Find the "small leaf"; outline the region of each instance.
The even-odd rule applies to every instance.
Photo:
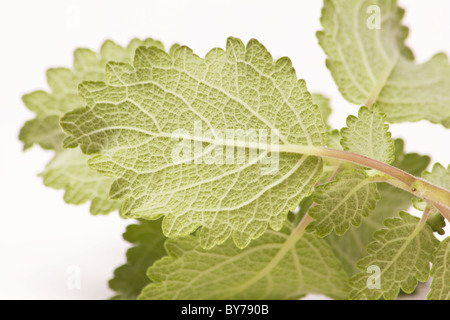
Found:
[[[332,112],[332,110],[329,105],[330,103],[330,99],[323,95],[321,94],[316,93],[312,94],[313,103],[317,104],[319,108],[322,115],[323,120],[326,126],[327,130],[331,129],[327,122],[328,122],[328,119]]]
[[[373,107],[370,111],[367,107],[362,107],[358,113],[358,117],[350,116],[347,119],[347,127],[342,129],[341,130],[341,144],[346,151],[351,151],[388,164],[394,161],[394,155],[395,149],[394,142],[391,138],[390,132],[388,131],[389,127],[385,122],[385,118],[383,114],[379,113],[377,108]]]
[[[315,219],[307,228],[308,231],[316,231],[317,235],[321,237],[326,236],[334,229],[337,235],[341,235],[345,233],[350,226],[350,224],[356,227],[360,226],[363,218],[368,216],[370,212],[375,209],[376,203],[379,199],[379,194],[375,183],[372,183],[365,173],[359,170],[347,170],[338,174],[333,182],[318,186],[313,193],[313,201],[318,204],[309,210],[309,215]]]
[[[416,289],[417,281],[426,282],[429,276],[430,264],[433,253],[439,243],[429,225],[419,223],[419,219],[404,212],[400,212],[400,218],[389,218],[384,221],[386,229],[378,230],[374,235],[375,242],[371,243],[367,248],[369,255],[358,262],[357,267],[362,271],[350,279],[352,290],[350,298],[355,299],[365,298],[375,300],[382,296],[389,300],[395,299],[401,289],[407,293],[411,293]],[[379,287],[376,283],[379,278]],[[379,270],[378,275],[375,268]]]
[[[426,180],[432,183],[445,189],[450,190],[450,165],[449,165],[446,170],[441,164],[437,163],[436,162],[433,166],[431,173],[427,171],[423,172],[422,177]]]
[[[246,248],[240,251],[230,239],[221,245],[209,250],[202,249],[198,239],[192,236],[184,239],[169,239],[166,245],[169,255],[155,263],[149,270],[149,277],[155,282],[145,287],[139,299],[269,299],[297,299],[309,293],[323,294],[336,299],[346,299],[348,294],[347,277],[326,243],[322,239],[310,234],[305,234],[292,247],[288,240],[291,229],[287,226],[279,232],[268,230],[262,237],[255,240]]]
[[[448,237],[442,241],[434,254],[433,265],[431,272],[431,276],[433,279],[431,285],[431,289],[427,297],[428,300],[450,300],[450,270],[449,266],[450,256],[450,238]]]

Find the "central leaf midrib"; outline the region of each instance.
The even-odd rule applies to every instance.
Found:
[[[251,253],[270,248],[281,249],[286,242],[289,238],[288,236],[282,233],[277,232],[269,230],[268,229],[267,233],[273,233],[277,236],[281,236],[287,240],[282,243],[266,243],[262,245],[248,249],[230,258],[228,258],[224,261],[208,269],[203,271],[200,273],[186,284],[185,288],[189,287],[198,279],[203,275],[211,272],[220,268],[225,265],[232,263],[238,260],[243,256],[245,256]],[[175,295],[174,299],[176,299],[182,290],[179,290]]]

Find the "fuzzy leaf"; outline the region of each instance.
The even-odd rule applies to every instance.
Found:
[[[349,101],[356,104],[369,106],[376,102],[381,112],[386,113],[388,122],[418,121],[424,119],[450,127],[450,67],[446,54],[438,54],[423,64],[415,64],[412,52],[403,44],[408,35],[408,29],[400,24],[405,11],[398,7],[395,0],[325,0],[321,20],[323,28],[317,35],[321,46],[328,57],[326,63],[342,95]]]
[[[106,82],[84,82],[79,89],[88,107],[66,114],[60,123],[71,136],[65,141],[65,147],[75,147],[79,144],[84,152],[90,154],[101,153],[90,160],[91,167],[103,174],[118,178],[112,186],[111,193],[115,199],[125,199],[121,215],[149,219],[155,219],[165,215],[162,226],[167,237],[186,236],[201,226],[200,240],[205,249],[224,242],[231,234],[239,248],[247,246],[251,240],[261,236],[269,224],[275,231],[281,228],[289,210],[295,208],[302,197],[308,195],[321,174],[322,162],[318,157],[286,153],[280,154],[276,170],[263,174],[269,152],[267,146],[258,150],[258,155],[242,164],[237,159],[237,153],[233,152],[232,164],[204,160],[207,155],[225,153],[227,145],[223,139],[208,139],[204,137],[229,130],[266,130],[270,142],[274,131],[279,130],[280,143],[310,146],[323,146],[325,138],[325,130],[319,108],[314,105],[303,80],[298,80],[289,58],[281,58],[275,62],[265,48],[257,40],[251,40],[246,48],[239,39],[228,38],[226,50],[212,49],[203,60],[186,47],[178,47],[171,56],[157,48],[138,48],[133,65],[111,63],[107,65]],[[189,153],[179,161],[172,158],[173,151],[180,143],[180,137],[189,147]],[[245,151],[248,160],[250,149],[245,148],[246,140],[236,137],[238,148]],[[175,133],[181,131],[186,133],[173,139]],[[200,145],[201,152],[195,152],[196,145]]]
[[[363,106],[358,113],[358,117],[350,116],[347,119],[347,127],[342,129],[341,130],[341,144],[346,151],[351,151],[388,164],[394,160],[395,147],[389,131],[388,132],[389,126],[385,123],[385,119],[384,115],[378,112],[377,108],[373,108],[370,110]]]
[[[365,298],[375,300],[382,296],[389,300],[395,299],[401,289],[407,293],[411,293],[416,289],[417,281],[426,282],[429,276],[432,255],[439,243],[430,227],[426,224],[419,223],[419,219],[404,212],[400,212],[400,218],[389,218],[384,221],[385,229],[378,230],[374,235],[375,242],[371,243],[367,248],[369,255],[358,262],[357,267],[362,271],[350,279],[352,290],[350,298],[355,299]],[[377,272],[370,267],[379,268],[379,275],[371,272]],[[379,279],[380,286],[378,289],[376,279]]]
[[[364,172],[359,170],[347,170],[338,174],[333,182],[318,186],[313,193],[313,200],[317,205],[313,207],[309,210],[309,214],[314,220],[307,228],[308,231],[315,231],[320,238],[327,235],[334,229],[337,235],[343,235],[351,225],[359,227],[364,217],[368,216],[370,212],[374,210],[379,197],[376,185],[370,181]]]
[[[141,40],[133,39],[127,47],[120,46],[109,40],[103,44],[99,54],[88,49],[77,49],[74,53],[74,60],[73,69],[61,68],[48,69],[47,74],[47,80],[51,93],[40,90],[27,94],[23,98],[25,105],[36,114],[35,118],[27,122],[21,130],[19,138],[24,144],[24,149],[27,149],[38,143],[43,149],[50,149],[56,152],[54,157],[41,175],[44,179],[44,185],[57,189],[66,189],[64,198],[67,203],[74,204],[79,204],[92,200],[91,207],[91,214],[105,214],[117,209],[120,203],[109,198],[108,194],[113,179],[106,178],[88,167],[87,163],[88,157],[84,156],[80,150],[64,151],[61,146],[65,136],[59,124],[59,118],[64,113],[82,106],[83,102],[78,95],[78,85],[83,81],[88,80],[97,81],[104,80],[106,62],[111,60],[125,62],[131,62],[136,48],[143,45],[151,45],[163,48],[161,43],[152,39]]]
[[[450,190],[450,165],[449,165],[446,170],[441,164],[437,163],[436,162],[433,166],[431,173],[427,171],[423,172],[422,177],[432,183],[445,189]]]
[[[441,235],[445,234],[445,230],[443,229],[446,225],[445,219],[444,218],[437,209],[430,205],[425,201],[422,199],[416,198],[412,198],[413,207],[416,209],[423,212],[427,209],[429,209],[427,221],[427,224],[431,227],[434,232],[436,232]]]
[[[310,234],[305,234],[291,248],[288,240],[291,229],[286,227],[279,232],[269,230],[260,238],[253,241],[244,251],[237,248],[232,241],[228,240],[223,244],[210,250],[203,250],[196,237],[189,237],[185,239],[169,240],[166,245],[169,255],[154,264],[149,270],[149,276],[154,282],[145,288],[139,299],[297,299],[309,293],[323,294],[336,299],[346,299],[348,294],[347,278],[339,263],[331,252],[328,246],[322,239]]]
[[[340,142],[342,138],[341,137],[339,130],[335,129],[333,129],[328,135],[327,143],[327,147],[338,150],[342,150],[342,146]]]

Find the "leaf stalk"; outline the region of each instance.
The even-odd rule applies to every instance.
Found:
[[[447,220],[450,221],[450,192],[423,179],[414,176],[398,168],[374,159],[352,152],[332,149],[324,147],[289,145],[279,145],[279,152],[305,154],[313,156],[336,159],[351,162],[358,165],[376,170],[386,175],[386,182],[411,193],[421,198],[436,207]]]

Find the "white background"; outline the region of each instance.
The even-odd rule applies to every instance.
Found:
[[[86,46],[97,51],[106,38],[124,45],[133,37],[151,37],[161,40],[167,47],[175,42],[188,45],[201,57],[212,47],[224,47],[227,36],[239,37],[245,42],[252,38],[260,40],[275,57],[287,56],[291,58],[299,76],[306,80],[310,91],[323,93],[331,97],[335,111],[331,119],[332,125],[337,128],[344,126],[346,115],[357,113],[357,107],[347,103],[341,98],[331,77],[324,64],[325,57],[316,40],[315,32],[320,29],[319,19],[322,2],[317,0],[265,1],[228,0],[224,1],[199,0],[103,1],[2,1],[0,7],[0,210],[0,298],[7,299],[104,299],[113,295],[106,285],[115,267],[124,262],[127,245],[120,237],[129,221],[123,221],[115,214],[99,217],[89,216],[87,204],[79,207],[64,204],[61,192],[44,187],[38,175],[52,154],[35,147],[24,154],[17,138],[21,125],[33,116],[21,102],[21,95],[37,89],[46,89],[45,70],[50,67],[71,66],[73,49]],[[404,23],[412,28],[407,42],[415,53],[418,61],[423,62],[439,51],[450,53],[450,0],[404,0],[399,2],[407,11]],[[446,165],[450,162],[450,131],[425,122],[390,126],[393,136],[406,138],[406,151],[423,153]],[[73,265],[81,268],[81,290],[69,290],[66,285],[68,268]]]

